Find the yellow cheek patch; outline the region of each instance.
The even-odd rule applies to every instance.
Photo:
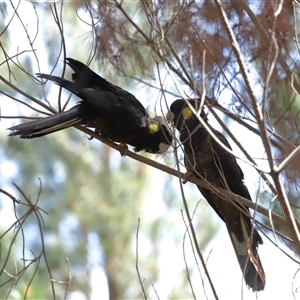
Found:
[[[182,115],[184,119],[190,119],[188,118],[192,117],[193,113],[191,109],[187,106],[182,110]]]
[[[150,124],[148,128],[150,133],[153,134],[159,131],[160,129],[160,127],[158,123],[153,123],[151,124]]]

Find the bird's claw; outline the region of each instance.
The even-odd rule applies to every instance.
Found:
[[[128,154],[128,146],[126,144],[122,143],[121,142],[118,146],[118,151],[119,151],[121,156],[124,157]]]
[[[183,177],[182,183],[185,184],[187,183],[190,178],[194,176],[194,173],[191,171],[189,171],[185,173]]]

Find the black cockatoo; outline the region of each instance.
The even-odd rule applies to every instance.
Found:
[[[72,126],[81,125],[95,129],[95,131],[112,141],[133,146],[136,152],[143,150],[152,153],[164,153],[168,148],[172,141],[172,135],[167,125],[162,117],[150,117],[143,105],[130,93],[117,86],[110,83],[100,76],[95,73],[84,64],[68,57],[65,62],[74,70],[72,77],[73,82],[57,76],[37,73],[37,76],[52,81],[71,92],[83,100],[67,111],[60,112],[51,116],[7,128],[13,131],[9,136],[14,136],[18,135],[22,138],[34,138],[49,134]]]
[[[227,189],[247,199],[251,200],[248,190],[243,181],[244,177],[242,170],[237,163],[236,158],[222,147],[203,126],[199,120],[200,116],[212,132],[227,148],[232,149],[224,136],[209,125],[207,121],[207,117],[203,110],[199,114],[199,108],[200,102],[197,100],[187,100],[199,115],[195,115],[185,100],[180,99],[173,102],[168,113],[167,118],[173,122],[180,134],[180,140],[183,145],[185,168],[197,177],[206,180],[213,186]],[[249,209],[241,205],[235,205],[220,195],[206,188],[197,186],[201,193],[219,216],[225,223],[233,246],[247,285],[255,291],[259,291],[263,290],[266,282],[263,268],[258,253],[258,245],[263,243],[262,238],[254,227],[249,217],[242,213],[249,213]]]

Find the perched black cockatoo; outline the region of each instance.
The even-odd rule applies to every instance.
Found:
[[[183,145],[184,159],[186,169],[200,179],[206,180],[214,187],[219,187],[227,189],[247,199],[251,200],[248,190],[243,181],[244,177],[242,170],[237,163],[236,158],[222,147],[203,126],[199,120],[199,116],[222,144],[231,149],[230,145],[224,136],[209,125],[207,121],[207,116],[203,110],[199,114],[199,108],[200,102],[196,100],[187,100],[198,114],[195,115],[185,100],[180,99],[173,102],[168,113],[167,118],[173,122],[180,134],[180,140]],[[242,212],[249,213],[248,208],[226,200],[221,195],[206,188],[197,186],[201,193],[219,216],[225,223],[233,246],[247,285],[255,291],[260,291],[264,289],[265,283],[265,274],[258,253],[258,245],[263,243],[262,238],[252,224],[251,220]]]
[[[57,76],[37,73],[37,76],[54,82],[82,99],[78,104],[67,111],[60,112],[51,116],[7,128],[14,131],[9,136],[20,135],[20,138],[34,138],[49,134],[72,126],[81,125],[92,128],[98,133],[112,141],[133,146],[136,152],[143,150],[152,153],[164,153],[168,148],[172,141],[172,135],[163,117],[155,117],[151,118],[142,104],[130,93],[117,86],[110,83],[100,76],[95,73],[82,63],[67,57],[66,62],[74,71],[72,78],[73,82]]]

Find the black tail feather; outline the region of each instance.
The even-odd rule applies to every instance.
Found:
[[[73,126],[78,125],[82,123],[82,119],[80,116],[80,105],[78,105],[67,111],[52,115],[44,118],[29,122],[28,122],[11,127],[7,129],[14,131],[8,135],[11,136],[15,136],[20,135],[20,138],[26,139],[33,138],[42,136],[67,128]]]
[[[227,227],[238,261],[248,287],[252,288],[253,291],[263,291],[266,282],[264,270],[259,257],[258,252],[258,245],[262,244],[262,240],[256,229],[252,227],[253,234],[251,235],[250,231],[246,223],[245,216],[241,214],[240,217],[241,223],[240,225],[242,229],[243,233],[243,239],[240,235],[240,230],[237,229],[238,224],[236,223],[231,227],[230,222],[226,222]]]

